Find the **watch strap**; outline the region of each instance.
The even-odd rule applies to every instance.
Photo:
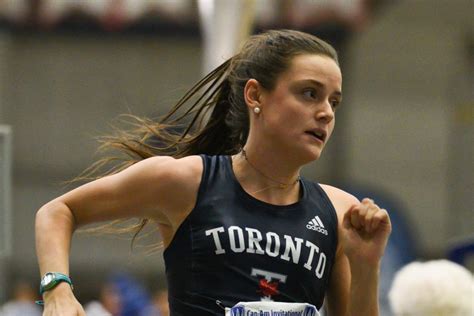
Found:
[[[71,287],[73,290],[73,285],[72,281],[70,277],[62,273],[56,272],[47,272],[43,277],[40,284],[40,295],[43,295],[44,292],[54,289],[57,285],[63,282],[64,282],[68,283]]]

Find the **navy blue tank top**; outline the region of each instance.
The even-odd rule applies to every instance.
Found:
[[[227,156],[203,156],[203,173],[195,207],[181,225],[164,253],[169,295],[171,316],[209,315],[224,316],[224,310],[215,301],[221,301],[223,306],[231,307],[240,301],[251,301],[270,300],[282,302],[304,302],[313,304],[319,309],[322,305],[330,276],[337,245],[337,219],[335,209],[326,194],[318,184],[301,178],[300,182],[302,193],[299,201],[290,205],[272,205],[256,199],[243,190],[233,173],[231,158]]]

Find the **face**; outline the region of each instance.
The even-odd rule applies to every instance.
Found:
[[[272,146],[278,146],[284,150],[307,162],[318,159],[334,128],[335,122],[335,111],[342,99],[342,77],[340,69],[334,60],[327,56],[306,54],[295,56],[292,60],[288,69],[280,75],[273,90],[262,90],[260,97],[261,114],[255,115],[255,123],[266,142],[270,142]]]

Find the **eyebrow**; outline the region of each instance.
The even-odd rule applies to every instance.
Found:
[[[300,83],[309,83],[317,86],[323,88],[325,88],[325,85],[322,83],[316,80],[312,79],[305,79],[297,81]],[[336,90],[333,94],[342,98],[342,91]]]

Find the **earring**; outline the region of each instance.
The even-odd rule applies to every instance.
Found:
[[[255,114],[259,114],[261,111],[260,107],[255,107],[253,110]]]

